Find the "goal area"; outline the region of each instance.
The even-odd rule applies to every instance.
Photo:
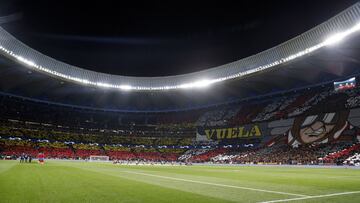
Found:
[[[109,161],[109,156],[102,156],[92,155],[89,157],[89,161],[92,162],[105,162]]]

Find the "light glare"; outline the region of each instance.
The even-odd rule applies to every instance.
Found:
[[[335,34],[329,37],[324,41],[324,45],[327,46],[337,44],[341,42],[347,35],[344,33],[339,33]]]

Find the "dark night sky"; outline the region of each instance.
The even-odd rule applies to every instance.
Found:
[[[181,74],[205,69],[234,61],[269,48],[287,40],[319,24],[355,3],[355,0],[312,0],[262,1],[256,0],[238,1],[233,3],[222,1],[214,2],[206,1],[201,4],[183,1],[171,1],[144,3],[140,1],[134,1],[130,4],[120,1],[85,1],[81,3],[74,3],[70,1],[0,0],[0,15],[6,15],[17,12],[22,14],[21,19],[1,25],[11,33],[30,46],[56,59],[88,69],[107,73],[136,76],[157,76]]]

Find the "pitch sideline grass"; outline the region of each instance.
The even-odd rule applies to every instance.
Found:
[[[35,163],[31,164],[23,164],[13,161],[0,161],[0,202],[256,202],[279,201],[288,199],[299,202],[360,202],[360,193],[345,194],[334,196],[325,196],[331,194],[355,191],[360,191],[360,170],[346,169],[306,168],[267,167],[251,167],[247,166],[237,167],[227,166],[223,167],[217,166],[122,166],[109,164],[74,162],[49,162],[42,166]]]

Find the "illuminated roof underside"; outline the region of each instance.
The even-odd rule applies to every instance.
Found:
[[[106,74],[88,70],[67,64],[40,53],[24,44],[2,28],[0,26],[0,52],[4,55],[23,64],[27,67],[36,71],[42,72],[61,79],[82,84],[105,88],[111,88],[125,91],[134,90],[148,91],[157,90],[183,89],[204,87],[224,81],[241,77],[268,69],[308,54],[324,47],[332,45],[339,42],[354,33],[360,30],[360,3],[357,3],[329,20],[306,32],[290,40],[270,49],[237,61],[205,70],[187,74],[159,77],[134,77]]]

